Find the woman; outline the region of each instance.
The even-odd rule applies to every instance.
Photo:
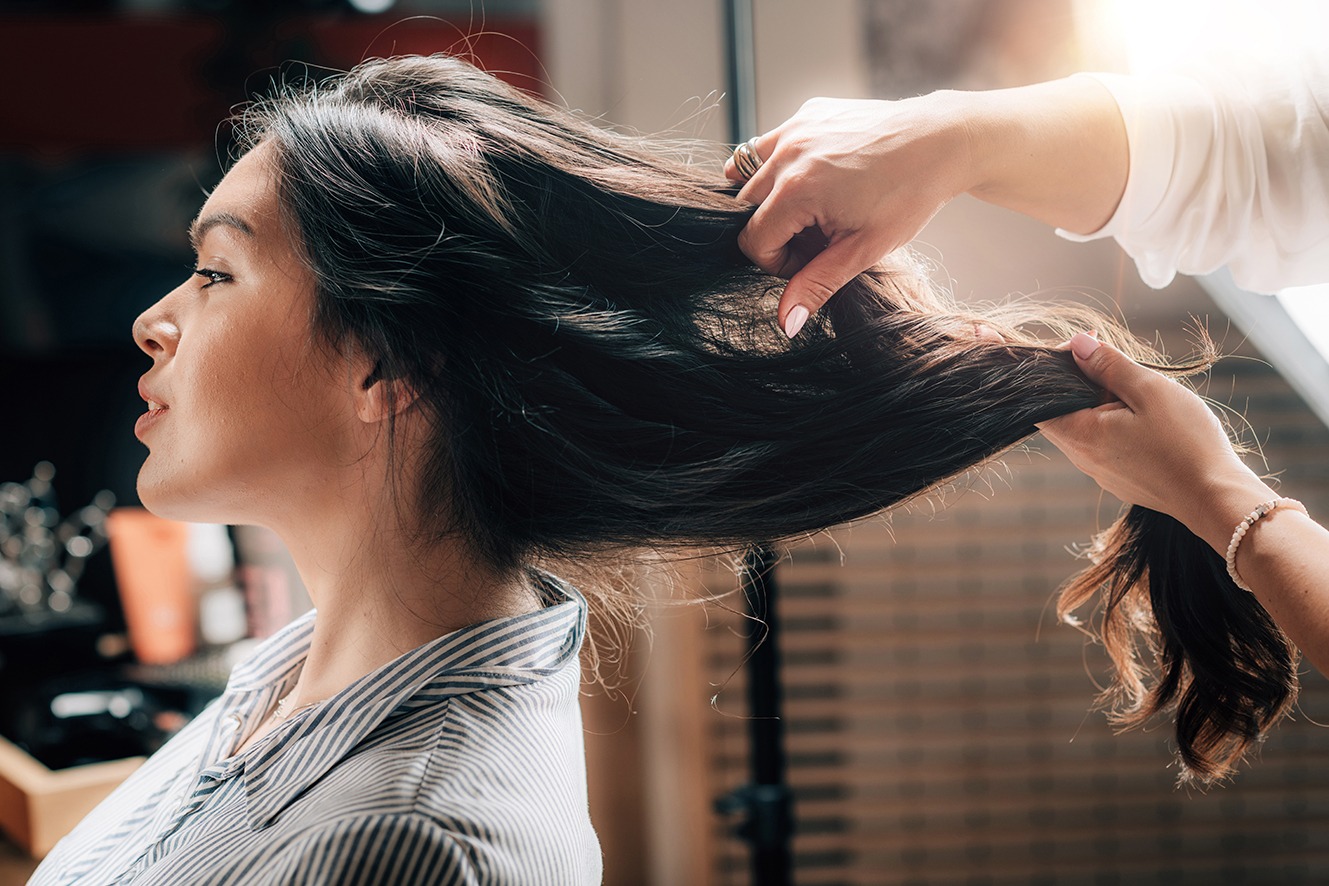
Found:
[[[596,883],[600,855],[588,820],[576,692],[587,603],[545,569],[577,571],[597,608],[622,604],[594,575],[637,552],[738,546],[815,531],[911,498],[995,455],[1049,420],[1100,401],[1067,354],[1021,328],[1027,320],[1061,337],[1090,323],[1136,356],[1149,356],[1085,310],[956,310],[902,259],[856,277],[792,344],[770,318],[780,284],[744,259],[736,240],[751,211],[726,184],[522,94],[457,59],[433,57],[368,62],[337,81],[258,103],[241,120],[246,151],[206,202],[192,230],[199,262],[193,276],[139,318],[133,334],[154,362],[141,387],[150,408],[136,430],[151,451],[139,479],[144,504],[173,519],[269,525],[285,538],[318,607],[239,665],[226,692],[54,849],[33,882]],[[1157,704],[1188,699],[1186,722],[1220,723],[1220,733],[1182,744],[1202,775],[1220,771],[1286,707],[1287,695],[1229,699],[1216,710],[1200,679],[1175,683]],[[1174,568],[1153,574],[1162,597],[1208,556],[1204,543],[1162,516],[1130,514],[1113,535],[1130,541],[1101,565],[1136,602],[1141,559],[1165,549]],[[1285,639],[1257,636],[1270,674],[1291,673]],[[1231,709],[1251,717],[1228,729]]]

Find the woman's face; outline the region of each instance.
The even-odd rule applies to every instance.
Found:
[[[198,271],[137,318],[133,338],[155,364],[139,384],[149,408],[134,431],[151,451],[137,479],[142,503],[161,516],[198,522],[267,523],[299,510],[327,505],[330,469],[353,462],[356,424],[351,361],[332,357],[328,347],[316,343],[310,322],[315,284],[300,258],[299,247],[279,214],[269,148],[259,145],[236,164],[209,197],[192,228]]]

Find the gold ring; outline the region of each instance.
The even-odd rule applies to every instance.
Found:
[[[764,161],[757,153],[755,146],[756,138],[754,137],[739,145],[733,151],[732,158],[736,169],[740,176],[745,180],[751,179],[761,167]]]

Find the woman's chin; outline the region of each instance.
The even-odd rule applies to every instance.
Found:
[[[180,522],[225,524],[230,525],[252,524],[265,525],[258,514],[253,513],[246,500],[237,494],[230,484],[212,484],[173,475],[164,476],[153,470],[150,460],[140,471],[137,480],[137,493],[142,506],[156,516]]]
[[[146,466],[139,474],[137,482],[137,493],[142,506],[155,515],[166,519],[184,522],[197,522],[201,523],[222,522],[214,519],[207,513],[208,509],[199,505],[203,498],[181,484],[170,482],[151,476]]]
[[[182,503],[173,501],[171,499],[147,493],[140,487],[139,496],[142,506],[151,513],[162,518],[182,522],[212,522],[201,518]]]

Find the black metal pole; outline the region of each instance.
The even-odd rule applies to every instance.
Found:
[[[754,45],[753,13],[751,0],[723,0],[727,38],[727,68],[729,101],[730,139],[736,144],[756,135],[755,51]]]
[[[778,558],[770,547],[760,546],[746,553],[742,570],[743,591],[753,620],[749,626],[747,670],[748,682],[750,757],[750,782],[719,798],[715,805],[718,812],[743,815],[735,833],[751,845],[752,886],[787,886],[792,883],[791,839],[793,831],[792,796],[786,781],[786,764],[779,678],[779,623],[774,605],[777,595],[773,574]]]
[[[791,838],[793,829],[792,802],[786,779],[786,763],[781,705],[779,638],[774,572],[778,557],[769,546],[760,546],[747,553],[743,567],[743,590],[754,621],[749,625],[747,662],[751,783],[716,801],[721,812],[741,812],[745,816],[736,833],[751,845],[752,886],[789,886],[792,882]],[[752,0],[724,0],[728,55],[730,138],[736,144],[756,134],[755,61]]]
[[[758,886],[792,883],[792,801],[786,779],[786,762],[781,704],[779,631],[774,574],[777,557],[770,547],[751,550],[745,559],[745,590],[752,616],[760,621],[750,626],[748,672],[749,720],[752,783],[748,788],[747,804],[749,817],[745,830],[752,849],[752,882]]]

